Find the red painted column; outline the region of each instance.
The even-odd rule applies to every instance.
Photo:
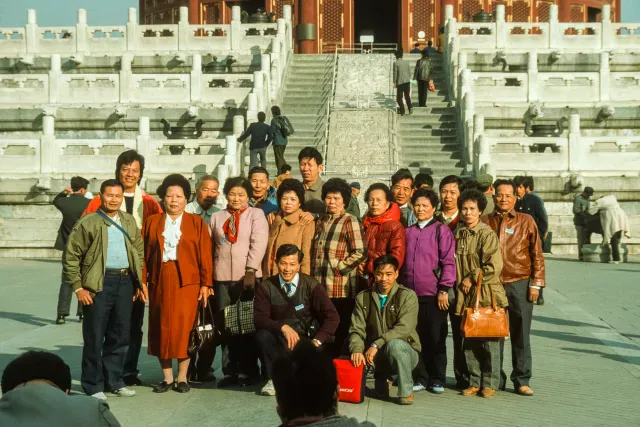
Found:
[[[571,0],[559,0],[558,8],[559,16],[559,21],[562,22],[571,22]]]
[[[299,24],[316,24],[316,40],[302,40],[298,42],[299,46],[299,52],[304,54],[317,53],[316,47],[317,45],[317,33],[319,25],[317,17],[318,0],[299,0]]]
[[[200,24],[199,20],[200,16],[200,4],[199,0],[189,0],[188,4],[189,12],[189,23],[193,25],[195,25]]]
[[[401,34],[400,37],[401,43],[400,47],[406,52],[411,51],[410,43],[411,45],[410,37],[411,29],[409,23],[409,15],[411,11],[409,0],[401,0],[400,5],[401,28],[400,29]]]
[[[342,34],[343,42],[346,45],[354,43],[354,12],[354,0],[345,0],[343,3],[343,22],[344,24],[342,30],[343,30]]]

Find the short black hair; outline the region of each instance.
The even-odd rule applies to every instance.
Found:
[[[496,192],[497,194],[498,190],[498,187],[504,185],[511,186],[513,190],[513,194],[515,195],[516,193],[516,188],[517,186],[514,180],[500,179],[499,179],[495,181],[493,185]]]
[[[157,192],[158,196],[162,199],[164,199],[166,195],[168,188],[174,186],[178,186],[183,189],[184,195],[187,200],[191,197],[191,186],[189,182],[183,175],[179,174],[171,174],[165,177],[161,185],[158,187]]]
[[[340,193],[342,197],[344,202],[345,208],[349,205],[352,195],[351,187],[344,179],[340,178],[331,178],[325,182],[322,187],[322,199],[324,200],[328,194],[333,193]]]
[[[413,185],[415,189],[419,188],[423,185],[427,185],[431,188],[433,188],[434,182],[433,177],[430,175],[426,173],[419,173],[415,176]]]
[[[265,174],[268,179],[269,177],[269,173],[266,168],[264,168],[260,166],[256,166],[250,169],[248,176],[248,179],[251,180],[253,175],[257,173],[261,173]]]
[[[223,190],[225,197],[230,193],[231,189],[238,187],[245,189],[249,198],[253,198],[253,189],[251,184],[249,180],[242,176],[234,177],[227,179],[224,185]]]
[[[209,181],[213,181],[217,183],[219,186],[219,182],[218,178],[212,175],[211,175],[208,174],[203,176],[198,180],[196,188],[199,188],[204,182]]]
[[[115,179],[108,179],[103,182],[100,187],[100,194],[104,193],[107,187],[120,187],[124,193],[124,186],[119,180]]]
[[[473,189],[480,189],[480,187],[477,181],[469,179],[470,180],[464,181],[463,185],[464,189],[462,190]]]
[[[49,381],[65,392],[71,389],[71,376],[70,367],[58,356],[52,353],[44,351],[37,351],[31,350],[20,355],[9,363],[6,367],[2,375],[1,384],[1,390],[3,395],[9,392],[21,384],[35,380],[44,380]]]
[[[479,183],[477,183],[478,185],[477,187],[481,192],[486,193],[489,189],[491,186],[491,184],[485,185],[484,186]]]
[[[317,165],[322,165],[323,163],[323,159],[322,155],[316,148],[312,147],[305,147],[300,151],[298,157],[300,163],[303,159],[309,158],[310,159],[315,159]]]
[[[423,187],[416,190],[412,196],[411,201],[414,206],[418,198],[424,197],[428,199],[433,207],[437,209],[439,203],[439,199],[436,193],[432,189],[428,189]]]
[[[515,186],[515,187],[519,187],[521,185],[525,186],[524,185],[524,178],[526,177],[518,175],[513,178],[513,182]]]
[[[142,179],[144,171],[145,165],[145,161],[144,157],[135,150],[130,150],[122,152],[118,157],[116,164],[115,178],[119,180],[120,174],[120,170],[123,165],[127,165],[131,164],[135,161],[138,161],[140,165],[140,179]]]
[[[398,59],[402,59],[403,57],[403,51],[402,49],[398,49],[395,53],[396,58]]]
[[[304,255],[302,251],[294,244],[283,244],[276,250],[276,263],[283,257],[294,255],[298,254],[298,261],[301,263],[303,259]]]
[[[288,164],[284,163],[286,164],[281,165],[279,172],[280,174],[284,174],[292,170],[292,167]]]
[[[469,189],[463,191],[458,199],[458,207],[459,211],[461,211],[463,203],[467,201],[475,201],[481,214],[483,213],[487,206],[487,200],[484,195],[480,190],[476,189]]]
[[[463,191],[463,182],[461,178],[459,176],[455,175],[448,175],[442,179],[439,185],[439,190],[442,191],[443,187],[446,185],[455,183],[460,191]]]
[[[422,57],[427,57],[427,59],[430,55],[428,50],[426,49],[422,50],[421,53]]]
[[[277,117],[281,115],[281,110],[279,106],[272,106],[271,109],[272,115]]]
[[[399,261],[394,257],[390,255],[382,255],[374,260],[373,265],[374,271],[375,271],[380,267],[386,265],[392,265],[396,271],[399,269]]]
[[[415,43],[414,46],[416,48],[418,48],[420,46],[419,43]]]
[[[89,184],[88,180],[82,177],[78,176],[75,176],[71,178],[70,182],[70,186],[74,192],[76,192],[82,189],[87,189]]]
[[[262,112],[258,112],[257,117],[258,121],[260,122],[264,122],[266,119],[266,115],[265,113],[261,111]]]
[[[338,385],[336,371],[331,358],[322,351],[318,349],[309,341],[300,341],[289,355],[285,354],[274,362],[272,370],[273,383],[276,391],[276,398],[282,418],[290,420],[304,416],[317,416],[328,417],[337,414],[337,389]]]
[[[524,176],[523,179],[523,187],[524,185],[525,189],[528,189],[532,191],[534,190],[534,178],[531,176]]]
[[[433,44],[433,41],[431,40],[430,39],[427,43],[427,44],[430,48]]]
[[[300,201],[300,205],[303,206],[305,201],[305,192],[304,185],[296,179],[290,178],[282,181],[278,187],[276,195],[278,206],[281,204],[281,200],[285,193],[290,192],[294,192]]]
[[[389,202],[394,202],[395,200],[393,193],[389,187],[386,184],[382,183],[375,183],[371,185],[370,185],[367,190],[364,199],[367,203],[371,192],[377,190],[382,190],[385,194],[386,200]]]
[[[410,179],[413,186],[414,179],[412,174],[409,169],[405,168],[400,168],[402,169],[398,169],[392,176],[391,179],[391,187],[395,186],[397,182],[401,180]]]

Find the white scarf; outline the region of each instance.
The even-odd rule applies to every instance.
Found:
[[[143,223],[143,214],[144,210],[143,199],[144,192],[139,185],[136,185],[134,193],[133,202],[132,216],[134,217],[136,224],[139,229],[142,229]],[[122,204],[120,208],[123,212],[127,212],[126,205],[126,195],[123,199]]]

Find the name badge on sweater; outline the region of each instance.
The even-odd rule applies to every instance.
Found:
[[[505,232],[508,234],[513,235],[515,233],[514,229],[510,229],[509,228],[505,229]]]
[[[299,311],[303,309],[304,308],[304,304],[301,304],[295,307],[295,311]]]

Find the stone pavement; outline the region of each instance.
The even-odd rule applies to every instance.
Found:
[[[537,394],[531,398],[520,397],[508,390],[489,400],[473,397],[464,398],[450,388],[440,397],[424,392],[416,394],[416,403],[409,408],[368,399],[361,405],[339,404],[340,412],[363,420],[367,419],[379,426],[430,425],[439,421],[451,426],[466,426],[474,424],[497,426],[550,426],[554,425],[607,426],[625,426],[640,425],[640,332],[640,263],[620,265],[585,264],[565,259],[548,259],[549,288],[545,292],[546,306],[536,307],[532,335],[534,363],[534,377],[531,384]],[[75,392],[80,391],[81,327],[73,320],[59,327],[53,323],[61,267],[58,260],[17,260],[1,259],[0,264],[0,371],[18,354],[28,349],[42,349],[56,352],[71,366]],[[138,396],[130,399],[110,397],[108,402],[123,426],[278,426],[274,399],[256,395],[258,388],[217,390],[214,386],[199,387],[184,395],[171,392],[160,395],[153,394],[149,385],[160,381],[162,377],[157,361],[144,354],[141,359],[141,378],[146,385],[137,388]],[[215,364],[216,375],[221,376],[219,357]],[[452,372],[449,366],[449,383],[453,383]]]

